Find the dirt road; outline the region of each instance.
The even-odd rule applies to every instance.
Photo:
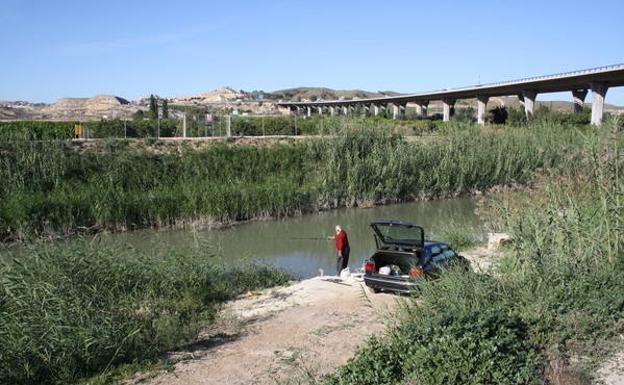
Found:
[[[370,294],[359,278],[350,278],[343,281],[334,277],[316,277],[281,288],[270,289],[256,295],[252,293],[227,305],[223,312],[223,320],[211,331],[207,331],[187,352],[177,353],[171,357],[179,360],[172,372],[162,373],[146,382],[153,385],[232,384],[289,384],[308,376],[328,372],[347,361],[368,336],[382,332],[387,324],[393,321],[392,313],[403,297],[390,294]]]

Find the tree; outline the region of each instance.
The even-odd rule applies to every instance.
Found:
[[[168,103],[167,99],[164,99],[162,103],[162,117],[163,119],[167,119],[169,118],[169,114]]]
[[[149,106],[149,113],[148,115],[150,119],[156,119],[158,116],[158,107],[156,98],[154,95],[150,95]]]
[[[507,121],[509,115],[508,112],[507,108],[504,106],[498,106],[490,110],[490,119],[492,123],[497,124],[505,124]]]
[[[138,121],[143,120],[144,116],[144,112],[142,110],[138,110],[132,115],[132,119],[136,121]]]

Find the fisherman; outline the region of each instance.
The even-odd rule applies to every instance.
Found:
[[[336,225],[335,228],[336,235],[327,237],[331,239],[335,240],[335,243],[337,251],[337,275],[340,276],[341,271],[348,266],[348,261],[350,252],[350,248],[348,238],[346,232],[342,229],[340,225]]]

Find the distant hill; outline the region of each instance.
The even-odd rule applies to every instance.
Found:
[[[399,93],[391,91],[381,91],[373,92],[362,90],[336,90],[328,88],[318,87],[300,87],[274,91],[269,93],[265,93],[265,98],[275,100],[306,101],[325,100],[348,99],[360,99],[378,97],[399,95]]]
[[[177,106],[198,106],[202,108],[227,108],[240,110],[253,114],[278,114],[282,113],[273,102],[280,100],[297,101],[336,100],[349,100],[401,95],[393,91],[337,90],[320,87],[302,87],[266,92],[257,90],[249,92],[242,90],[236,91],[228,87],[222,87],[217,89],[188,96],[167,97],[173,110]],[[35,103],[24,101],[0,101],[0,120],[94,120],[119,118],[130,119],[136,111],[148,109],[149,97],[131,101],[112,95],[98,95],[90,98],[62,98],[51,104]],[[523,108],[517,97],[491,97],[486,108],[491,109],[501,105],[510,108]],[[536,101],[536,109],[545,106],[557,111],[573,111],[571,95],[569,101]],[[476,108],[476,99],[457,100],[456,107],[460,109],[469,107]],[[442,112],[441,101],[432,101],[429,105],[430,114]],[[624,107],[606,104],[604,109],[608,112],[624,113]],[[586,106],[591,106],[591,96],[586,99]]]
[[[171,99],[175,103],[186,103],[191,102],[200,103],[215,103],[232,101],[241,100],[247,99],[247,96],[228,87],[222,87],[213,90],[189,96],[178,96]]]

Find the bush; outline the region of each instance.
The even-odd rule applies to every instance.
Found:
[[[441,278],[440,282],[426,283],[420,296],[421,305],[412,304],[407,308],[400,325],[381,338],[373,337],[349,362],[323,381],[326,385],[359,384],[384,385],[414,383],[425,385],[444,384],[535,384],[538,374],[537,355],[529,339],[528,325],[503,302],[494,296],[487,299],[486,294],[497,287],[496,283],[486,278],[454,271]]]
[[[498,106],[489,111],[490,117],[490,122],[494,124],[504,124],[507,122],[508,116],[508,111],[506,107],[504,106]],[[515,121],[513,124],[518,125],[522,122]]]
[[[69,121],[11,121],[9,122],[0,122],[0,140],[45,140],[70,139],[74,137],[74,124],[77,122]]]
[[[247,290],[282,284],[290,277],[285,273],[267,266],[249,266],[226,268],[212,264],[209,253],[199,250],[183,253],[168,251],[143,254],[131,248],[106,246],[84,242],[77,242],[71,245],[47,246],[34,246],[16,256],[9,255],[0,260],[0,379],[6,384],[64,384],[106,369],[120,363],[155,358],[164,350],[172,349],[194,338],[197,332],[214,318],[218,304]]]
[[[542,106],[538,109],[537,109],[531,118],[531,122],[538,122],[544,124],[557,124],[567,126],[581,126],[590,124],[591,116],[591,110],[585,107],[581,113],[573,112],[569,112],[555,111],[545,106]]]
[[[462,108],[457,108],[455,109],[455,113],[452,118],[452,120],[463,123],[474,123],[477,121],[476,116],[476,110],[472,107],[466,107]]]

